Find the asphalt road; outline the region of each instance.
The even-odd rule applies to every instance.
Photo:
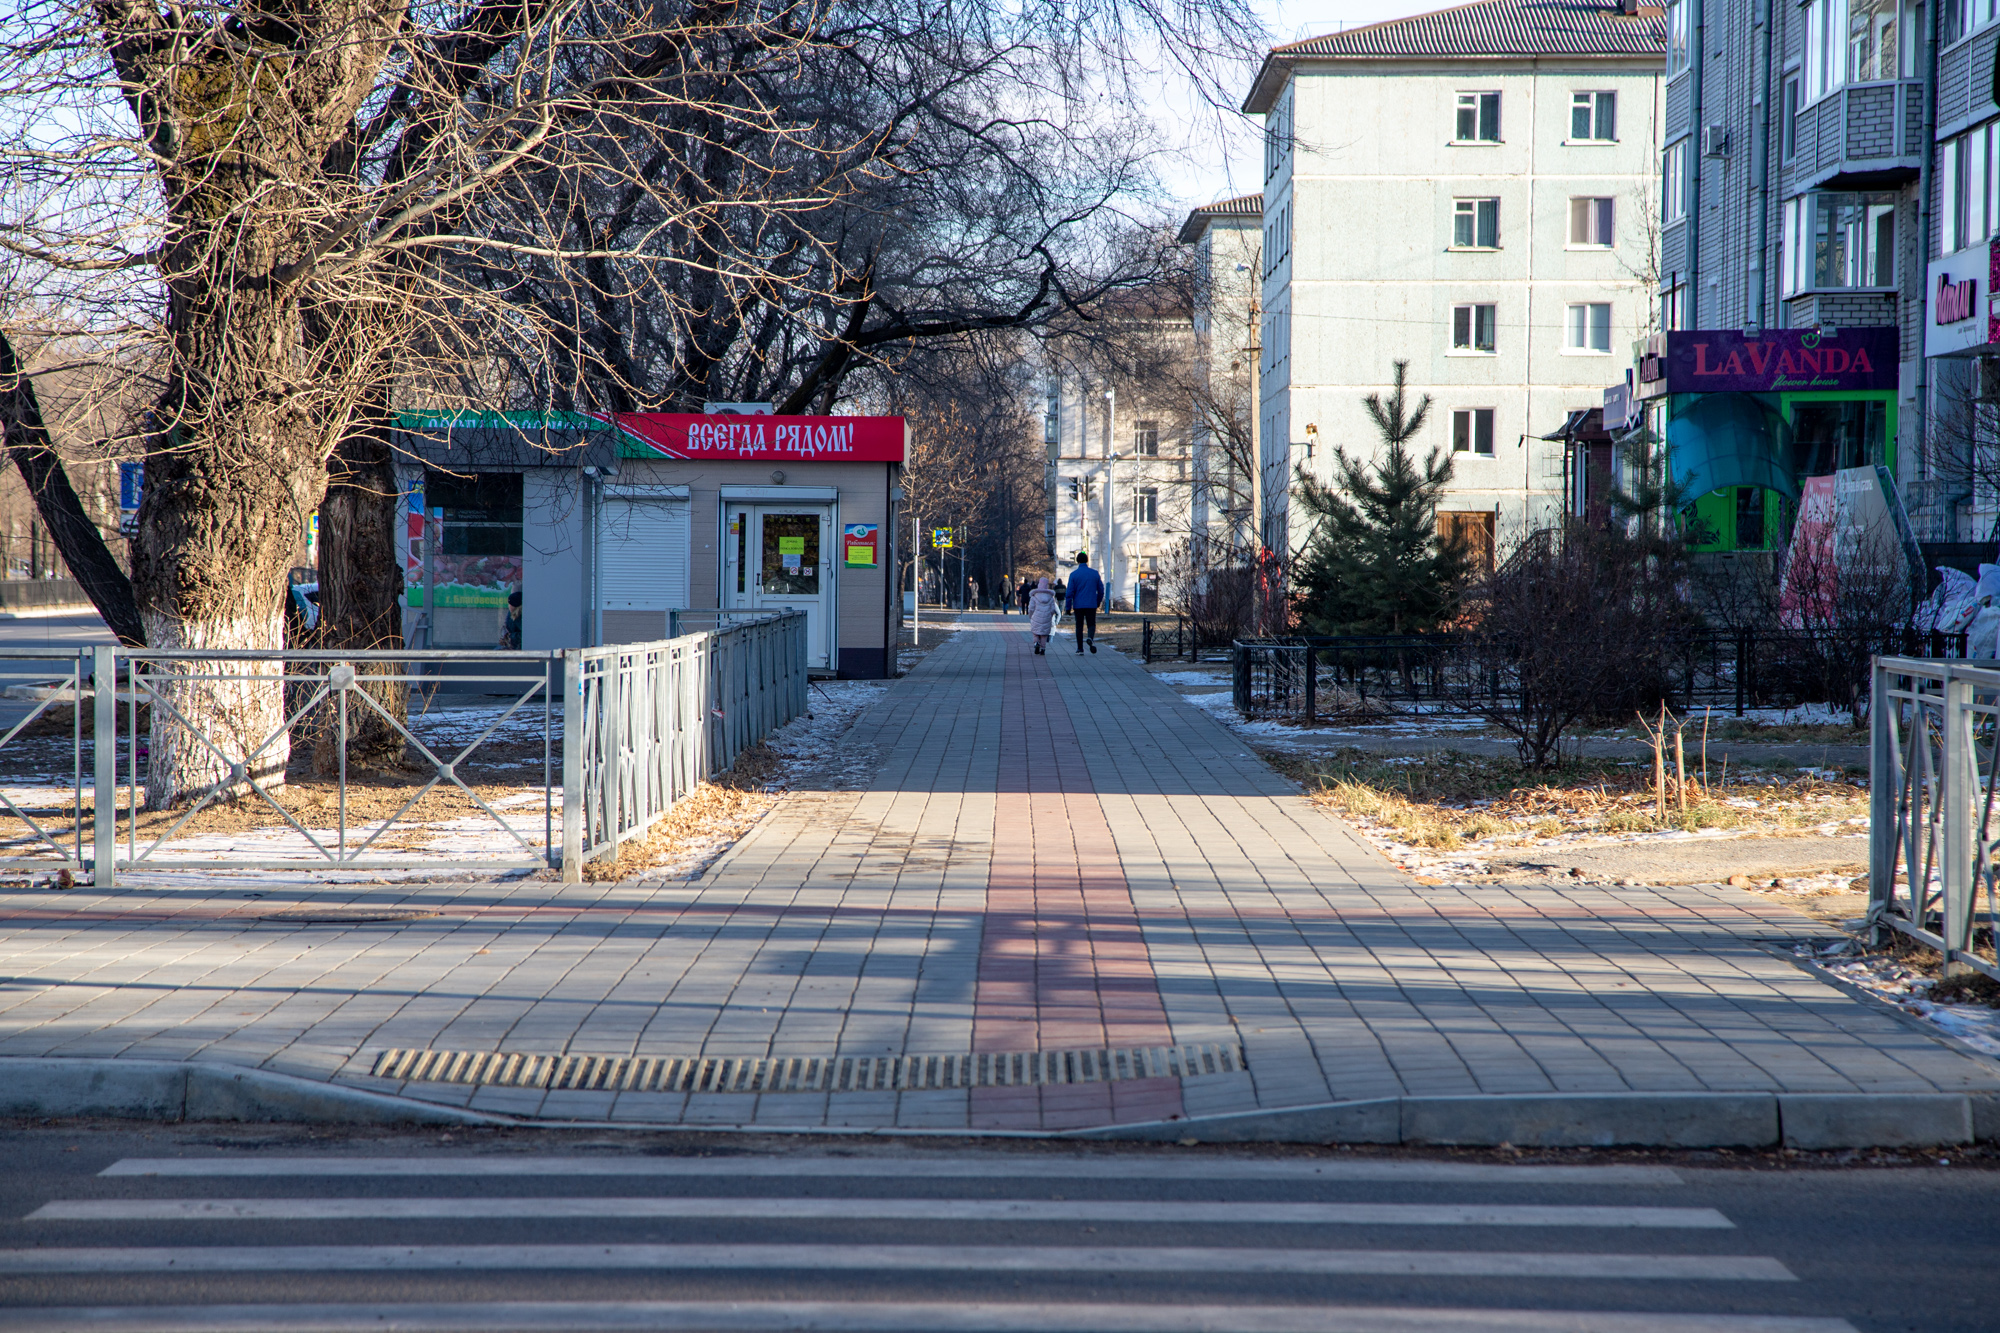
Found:
[[[245,1127],[65,1128],[0,1129],[0,1329],[368,1329],[1063,1330],[1397,1330],[1565,1330],[1569,1333],[1832,1333],[1836,1330],[1991,1330],[2000,1300],[2000,1169],[1930,1159],[1897,1168],[1730,1167],[1726,1158],[1621,1158],[1613,1165],[1534,1164],[1324,1150],[1275,1152],[1112,1146],[461,1131],[328,1133]]]

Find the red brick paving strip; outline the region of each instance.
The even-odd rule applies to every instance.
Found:
[[[1005,635],[1002,721],[993,844],[977,978],[973,1044],[977,1052],[1169,1045],[1173,1041],[1131,893],[1068,713],[1045,659],[1034,655],[1024,635]],[[971,1093],[971,1120],[974,1127],[1054,1129],[1167,1118],[1183,1112],[1179,1081],[1170,1078],[1026,1088],[978,1088]]]

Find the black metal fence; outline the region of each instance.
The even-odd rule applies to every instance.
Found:
[[[1196,661],[1203,642],[1193,618],[1176,614],[1170,628],[1163,618],[1157,625],[1152,619],[1141,619],[1141,653],[1143,661],[1150,664],[1156,660],[1177,660]],[[1209,647],[1231,646],[1226,643],[1210,642]]]
[[[1504,667],[1483,663],[1463,635],[1438,634],[1398,636],[1297,636],[1236,640],[1231,646],[1233,704],[1241,715],[1301,717],[1310,724],[1325,716],[1395,710],[1397,705],[1433,709],[1502,702],[1518,694],[1518,680]],[[1699,631],[1686,637],[1666,664],[1661,683],[1670,705],[1678,709],[1707,706],[1742,715],[1749,709],[1819,703],[1849,708],[1869,690],[1871,661],[1880,653],[1954,660],[1965,657],[1966,635],[1896,630],[1884,632],[1798,631]]]

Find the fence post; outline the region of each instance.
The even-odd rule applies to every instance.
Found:
[[[582,769],[585,717],[583,652],[572,648],[563,653],[563,828],[560,866],[561,882],[572,885],[581,882],[584,817],[584,784]]]
[[[1739,629],[1736,636],[1735,705],[1734,711],[1736,716],[1742,717],[1745,712],[1748,664],[1748,651],[1747,647],[1748,631]]]
[[[1305,720],[1308,725],[1316,724],[1317,660],[1317,652],[1309,642],[1304,649]]]
[[[1954,955],[1969,950],[1976,825],[1974,801],[1978,790],[1975,749],[1970,735],[1972,682],[1954,678],[1947,667],[1944,688],[1942,797],[1943,875],[1940,934],[1944,942],[1944,974],[1952,975]],[[1915,925],[1923,929],[1922,892],[1912,876],[1912,910]]]
[[[92,887],[107,888],[115,886],[117,792],[116,783],[116,647],[103,646],[92,649],[93,727],[93,785],[94,797]],[[136,791],[137,772],[129,776]],[[81,677],[81,660],[77,672]]]
[[[1879,657],[1874,665],[1871,689],[1870,724],[1871,735],[1870,780],[1869,920],[1874,923],[1889,907],[1897,858],[1898,836],[1896,813],[1901,785],[1892,716],[1899,706],[1891,699],[1892,675]],[[1880,945],[1883,927],[1876,924],[1872,932],[1873,942]]]

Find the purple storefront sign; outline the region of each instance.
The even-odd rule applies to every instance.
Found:
[[[1846,328],[1824,335],[1817,329],[1781,329],[1749,336],[1738,330],[1689,330],[1668,332],[1668,391],[1672,393],[1831,390],[1893,390],[1899,386],[1899,331],[1893,327]]]

